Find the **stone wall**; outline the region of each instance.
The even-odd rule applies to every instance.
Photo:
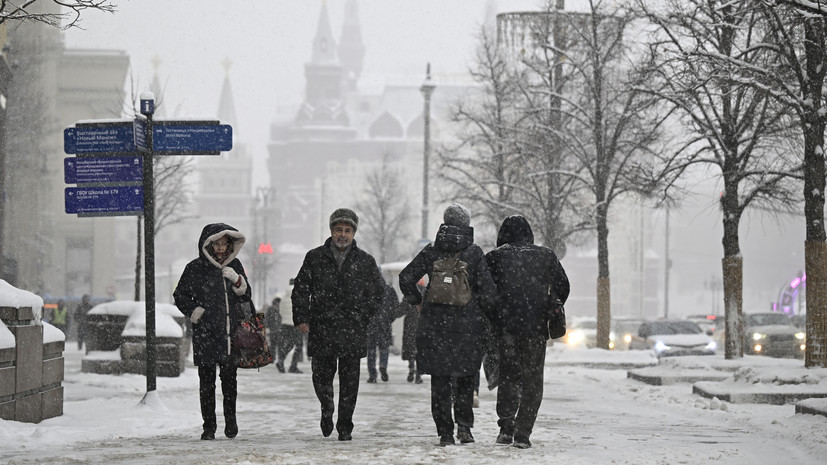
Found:
[[[63,390],[62,383],[64,375],[63,341],[43,344],[43,325],[34,324],[34,314],[31,307],[14,308],[10,307],[0,307],[0,318],[15,337],[15,348],[0,349],[0,419],[34,423],[63,414]]]

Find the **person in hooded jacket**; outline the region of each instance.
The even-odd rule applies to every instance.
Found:
[[[214,440],[217,427],[215,410],[216,366],[220,369],[220,378],[223,397],[223,411],[225,422],[225,435],[230,439],[238,434],[236,415],[237,381],[237,362],[232,349],[232,337],[246,311],[252,311],[251,290],[243,267],[237,256],[246,241],[245,236],[233,227],[222,223],[215,223],[204,226],[198,241],[198,257],[187,264],[173,295],[176,307],[192,322],[194,364],[198,367],[200,404],[203,423],[202,440]]]
[[[488,266],[497,287],[497,302],[492,321],[499,343],[499,382],[496,407],[500,429],[496,442],[500,444],[512,444],[518,448],[531,448],[530,438],[543,395],[543,379],[546,348],[548,337],[548,314],[553,305],[566,303],[570,290],[569,280],[555,253],[549,248],[534,244],[534,237],[528,221],[522,216],[514,215],[505,219],[498,232],[497,247],[486,255]]]
[[[324,244],[307,252],[302,265],[295,279],[292,294],[293,321],[302,333],[308,334],[308,355],[311,359],[312,381],[316,395],[321,405],[320,429],[326,438],[333,432],[334,395],[333,382],[338,369],[339,385],[338,419],[335,426],[340,441],[352,441],[353,417],[358,394],[361,357],[366,357],[366,341],[368,324],[381,305],[384,288],[384,282],[374,258],[358,247],[354,238],[360,220],[354,211],[341,207],[332,213],[329,220],[331,236]]]
[[[453,423],[457,424],[457,439],[462,443],[475,442],[471,430],[474,421],[473,400],[475,373],[479,373],[482,357],[482,327],[483,311],[490,312],[496,293],[496,289],[480,247],[474,244],[474,231],[470,224],[470,213],[464,206],[454,203],[446,209],[434,243],[426,245],[418,254],[399,274],[399,283],[405,300],[409,303],[420,307],[416,344],[416,362],[418,371],[431,376],[431,409],[441,446],[455,444]],[[466,263],[472,298],[465,306],[430,303],[427,298],[433,276],[434,261],[458,254],[460,260]],[[417,283],[424,275],[428,275],[429,282],[423,295],[417,288]],[[452,388],[456,390],[452,414]]]

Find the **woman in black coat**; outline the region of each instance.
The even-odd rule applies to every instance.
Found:
[[[198,258],[188,263],[174,292],[175,305],[192,322],[194,363],[198,368],[200,385],[199,389],[203,428],[201,439],[213,440],[217,426],[215,411],[215,393],[216,365],[220,366],[220,375],[225,423],[225,435],[232,439],[238,432],[236,417],[237,377],[237,362],[232,350],[232,337],[242,317],[243,309],[252,312],[251,292],[242,264],[236,257],[246,241],[245,236],[233,227],[222,223],[217,223],[204,226],[198,241]]]
[[[440,226],[435,242],[424,247],[420,252],[402,271],[399,276],[400,287],[407,303],[420,306],[416,345],[417,349],[416,360],[419,372],[431,375],[431,397],[432,413],[441,445],[454,444],[454,422],[457,422],[457,437],[462,443],[475,442],[471,432],[473,425],[473,394],[475,387],[475,376],[479,373],[482,356],[482,309],[490,310],[496,291],[481,249],[473,243],[473,229],[470,225],[470,215],[464,206],[453,204],[444,211],[444,223]],[[427,297],[433,276],[433,265],[435,261],[448,257],[459,252],[459,259],[467,264],[468,280],[471,288],[472,300],[463,306],[429,303]],[[425,300],[417,288],[417,283],[426,273],[429,277],[429,283],[425,291]],[[453,419],[451,410],[452,381],[456,388]]]
[[[377,383],[376,361],[377,349],[379,353],[379,373],[383,382],[387,382],[389,379],[387,371],[389,355],[389,347],[393,343],[392,326],[393,321],[400,316],[400,306],[396,292],[390,284],[384,283],[384,289],[382,304],[370,322],[367,331],[367,351],[368,383]]]

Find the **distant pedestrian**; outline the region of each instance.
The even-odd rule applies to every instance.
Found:
[[[78,350],[82,350],[85,338],[87,314],[92,307],[90,300],[90,296],[88,294],[84,294],[75,312],[74,322],[77,332],[77,340]]]
[[[404,312],[402,350],[402,359],[408,361],[408,371],[407,382],[414,382],[420,385],[423,381],[416,367],[416,338],[419,316],[420,312],[419,305],[413,305],[409,303],[403,298],[400,304]],[[417,287],[421,294],[425,288],[425,283],[424,278],[417,283]]]
[[[391,285],[383,282],[384,288],[382,303],[379,309],[370,322],[367,333],[367,351],[368,383],[377,383],[377,374],[376,363],[378,350],[379,358],[379,374],[383,382],[387,382],[389,378],[387,371],[389,356],[389,348],[393,341],[392,324],[395,319],[400,316],[400,308],[397,294]]]
[[[338,369],[339,376],[339,410],[336,426],[339,441],[351,441],[353,426],[352,418],[358,395],[361,358],[365,356],[367,326],[381,304],[383,292],[383,281],[374,258],[358,247],[354,238],[358,225],[358,216],[351,210],[341,207],[332,213],[329,220],[331,236],[323,245],[309,251],[294,282],[295,286],[292,293],[293,320],[303,333],[308,333],[308,355],[311,359],[313,385],[321,406],[320,426],[324,437],[329,436],[333,430],[334,397],[333,382]]]
[[[298,367],[298,363],[302,359],[303,343],[303,334],[294,323],[293,313],[292,294],[294,284],[290,282],[285,299],[280,305],[281,319],[281,327],[280,340],[278,348],[276,367],[280,373],[285,373],[285,367],[284,363],[288,355],[292,349],[293,353],[289,368],[286,370],[290,373],[299,374],[303,373]]]
[[[203,423],[202,440],[214,440],[217,427],[215,410],[216,364],[220,369],[220,376],[225,424],[225,437],[234,438],[238,432],[236,413],[237,385],[237,360],[232,348],[232,336],[244,315],[244,307],[251,307],[251,290],[243,267],[237,256],[246,241],[245,236],[233,227],[222,223],[215,223],[204,226],[198,241],[198,257],[187,264],[174,292],[175,305],[193,323],[193,340],[194,364],[198,367],[200,404]]]
[[[498,292],[496,309],[492,321],[499,340],[499,383],[497,395],[497,411],[500,430],[496,443],[509,445],[513,440],[514,447],[525,448],[531,447],[530,437],[543,396],[544,363],[548,336],[548,316],[554,305],[562,305],[567,300],[570,290],[568,278],[561,264],[551,249],[534,244],[534,237],[528,221],[524,217],[516,215],[505,219],[500,227],[497,240],[497,248],[485,255]]]
[[[272,354],[273,353],[277,353],[280,342],[281,324],[280,304],[282,300],[280,296],[276,296],[265,310],[265,325],[268,338],[268,343]]]
[[[457,425],[457,439],[462,443],[475,442],[471,430],[474,420],[473,407],[474,375],[479,372],[483,355],[482,344],[482,309],[490,310],[496,291],[483,252],[474,242],[474,230],[470,225],[470,214],[464,206],[454,203],[446,209],[434,243],[426,245],[412,261],[402,271],[399,276],[400,287],[406,301],[420,307],[416,345],[416,362],[419,372],[431,375],[431,410],[441,445],[454,444],[454,421]],[[429,295],[434,285],[434,261],[453,257],[457,258],[466,265],[467,279],[471,292],[471,300],[462,306],[429,302]],[[425,275],[429,275],[429,281],[424,300],[416,284]],[[456,389],[456,396],[452,405],[452,384]]]
[[[56,305],[52,312],[50,323],[61,331],[66,335],[67,326],[69,315],[64,300],[59,300]]]

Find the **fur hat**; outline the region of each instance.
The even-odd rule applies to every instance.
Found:
[[[344,223],[348,224],[352,226],[355,232],[357,230],[358,224],[359,219],[355,212],[349,209],[345,208],[339,208],[334,211],[331,215],[329,221],[329,227],[332,228],[335,224],[340,223]]]
[[[444,211],[443,218],[443,222],[448,225],[467,227],[470,226],[470,213],[468,209],[459,203],[453,203]]]

